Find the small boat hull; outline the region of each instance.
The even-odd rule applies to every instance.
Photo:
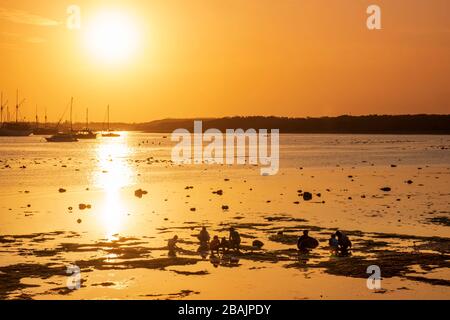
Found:
[[[24,137],[29,136],[32,134],[32,130],[12,130],[4,128],[0,128],[0,136],[17,137]]]
[[[45,138],[47,142],[77,142],[78,140],[75,135],[69,134],[57,134],[50,137]]]
[[[101,135],[103,136],[101,137],[120,137],[120,134],[112,133],[106,133]]]
[[[28,136],[32,134],[33,130],[34,129],[30,127],[28,123],[18,122],[5,122],[0,125],[0,136],[20,137],[24,136]]]
[[[79,132],[74,136],[78,139],[85,139],[83,140],[90,139],[95,139],[97,138],[97,134],[91,131],[82,131],[80,132]]]
[[[77,135],[76,137],[77,139],[86,140],[91,139],[93,140],[97,138],[97,136],[95,135]]]

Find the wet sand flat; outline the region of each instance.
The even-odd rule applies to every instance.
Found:
[[[274,176],[260,176],[258,166],[236,166],[204,165],[176,166],[170,162],[170,140],[167,135],[128,133],[117,139],[102,138],[61,147],[47,144],[40,137],[0,138],[0,299],[284,299],[448,299],[450,295],[449,253],[450,249],[449,221],[450,217],[450,137],[441,136],[282,135],[280,151],[281,172]],[[228,236],[228,228],[233,225],[241,234],[243,247],[240,253],[229,253],[217,258],[198,252],[197,233],[205,225],[211,235]],[[328,237],[338,229],[345,231],[354,244],[352,255],[348,257],[332,257],[327,247]],[[320,246],[309,255],[298,255],[295,239],[306,229],[320,241]],[[371,265],[381,266],[382,289],[369,291],[366,284],[368,276],[366,269]],[[81,288],[73,291],[67,288],[69,264],[81,269]],[[177,234],[181,250],[176,257],[168,257],[167,240]],[[261,250],[252,247],[253,240],[260,240],[265,244]],[[304,201],[303,192],[311,192],[312,200]]]

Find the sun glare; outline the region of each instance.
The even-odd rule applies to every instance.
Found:
[[[85,29],[85,38],[87,47],[93,56],[103,62],[114,63],[126,60],[131,59],[133,54],[137,51],[139,44],[139,29],[135,20],[132,16],[119,11],[106,11],[98,14],[91,19]]]
[[[102,208],[102,214],[99,218],[102,225],[105,231],[105,236],[110,240],[114,238],[114,234],[119,233],[122,229],[126,219],[126,210],[121,189],[131,184],[132,169],[128,164],[126,160],[130,155],[131,151],[127,145],[126,138],[126,133],[121,133],[121,137],[112,139],[106,139],[99,144],[96,152],[96,156],[98,160],[98,166],[94,176],[94,182],[97,187],[103,189],[105,196]]]

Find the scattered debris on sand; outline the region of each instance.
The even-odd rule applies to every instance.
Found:
[[[79,210],[82,210],[91,209],[92,206],[90,204],[86,204],[80,203],[78,207],[79,207]]]
[[[135,189],[134,195],[139,198],[142,198],[144,194],[145,195],[149,193],[146,190],[138,189],[136,191]]]

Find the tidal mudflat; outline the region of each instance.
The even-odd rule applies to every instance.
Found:
[[[450,138],[446,136],[332,135],[280,135],[280,172],[274,176],[261,176],[258,166],[175,165],[170,162],[171,135],[128,133],[116,138],[102,138],[65,145],[45,143],[41,137],[0,138],[0,299],[331,299],[396,299],[401,298],[446,299],[450,298],[450,230]],[[198,251],[197,234],[204,225],[212,236],[228,237],[228,227],[233,226],[241,233],[242,250],[214,257]],[[350,257],[333,257],[327,247],[328,237],[338,229],[345,231],[354,244]],[[309,254],[297,254],[296,240],[304,229],[320,241],[320,246]],[[372,264],[381,268],[382,286],[376,290],[367,289],[367,268]],[[67,266],[80,267],[81,287],[76,290],[68,289]],[[180,238],[177,257],[168,257],[167,240],[176,235]],[[252,246],[253,240],[261,240],[265,245],[260,249]],[[312,200],[304,200],[304,192],[311,192]]]

